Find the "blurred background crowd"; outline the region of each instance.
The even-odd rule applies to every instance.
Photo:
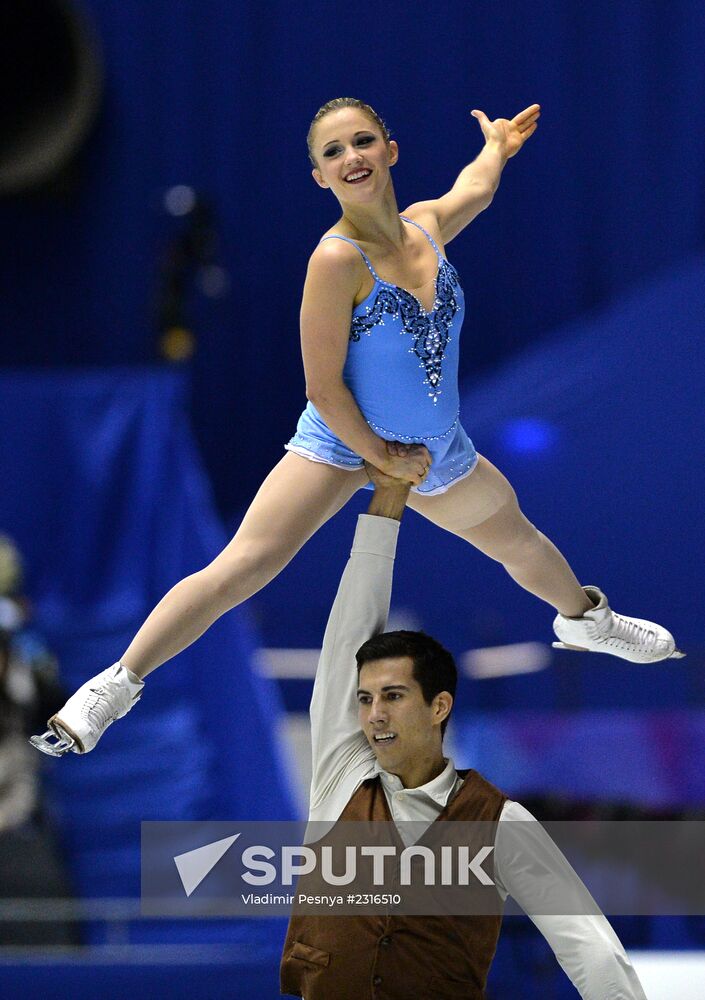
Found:
[[[260,998],[276,995],[281,921],[149,921],[138,916],[140,820],[293,818],[305,814],[308,773],[308,702],[320,638],[365,496],[356,498],[308,544],[279,578],[152,677],[140,706],[85,759],[43,760],[24,741],[77,685],[115,660],[163,592],[220,550],[289,438],[305,400],[298,334],[299,303],[308,257],[339,206],[311,180],[304,136],[318,107],[335,96],[358,96],[382,114],[401,150],[394,177],[399,207],[441,195],[483,144],[471,108],[508,118],[535,101],[543,107],[539,134],[505,170],[494,202],[447,250],[463,281],[467,304],[461,359],[463,422],[479,449],[508,475],[528,516],[551,535],[586,584],[600,585],[618,610],[662,622],[688,658],[648,667],[551,649],[551,610],[514,585],[495,564],[410,513],[402,524],[391,627],[423,628],[453,650],[463,674],[448,745],[458,765],[475,767],[542,818],[696,818],[705,811],[705,639],[701,614],[705,272],[704,8],[699,2],[471,4],[454,0],[422,5],[393,0],[369,7],[316,0],[302,5],[196,0],[7,0],[0,15],[4,86],[0,90],[0,418],[0,894],[0,982],[9,995],[44,996],[58,983],[73,997],[148,995]],[[705,996],[705,917],[622,917],[613,922],[655,997]],[[546,944],[527,919],[507,919],[487,997],[574,997]]]

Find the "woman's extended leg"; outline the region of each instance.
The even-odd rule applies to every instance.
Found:
[[[292,453],[287,453],[262,484],[233,539],[209,565],[177,583],[152,611],[121,658],[121,663],[141,678],[191,644],[220,616],[258,591],[279,573],[303,545],[328,519],[334,515],[367,480],[364,470],[349,471],[314,462]]]
[[[492,558],[502,563],[509,574],[524,588],[552,605],[559,612],[554,621],[554,630],[562,648],[608,653],[633,662],[650,663],[685,655],[676,648],[674,638],[668,630],[654,622],[620,615],[612,611],[604,594],[596,587],[581,588],[568,563],[551,541],[531,524],[519,508],[514,490],[504,476],[489,462],[480,455],[478,465],[471,475],[437,497],[410,496],[409,505],[430,520],[465,539]]]
[[[256,592],[274,577],[316,530],[338,510],[367,479],[366,472],[343,470],[288,453],[271,472],[258,492],[234,538],[208,566],[177,583],[155,607],[120,660],[83,684],[58,712],[49,719],[47,732],[30,740],[42,752],[58,757],[68,752],[85,753],[93,749],[109,725],[126,714],[141,696],[146,675],[195,641],[222,614]]]
[[[566,617],[579,617],[593,606],[565,559],[553,543],[530,522],[521,511],[514,490],[504,475],[481,455],[474,471],[443,494],[431,498],[415,493],[410,494],[408,505],[428,519],[469,542],[484,553],[502,564],[512,578],[524,588],[550,604]]]

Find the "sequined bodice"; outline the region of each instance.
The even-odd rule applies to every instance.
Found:
[[[427,312],[416,297],[408,290],[381,279],[360,247],[347,237],[326,237],[343,239],[355,246],[362,255],[375,281],[372,292],[353,309],[348,350],[343,376],[368,422],[375,428],[393,433],[401,439],[414,439],[442,434],[456,421],[458,413],[458,341],[464,314],[464,298],[457,271],[441,254],[434,240],[417,222],[402,216],[403,220],[421,228],[437,252],[438,262],[433,310]]]
[[[371,293],[372,304],[366,307],[364,315],[354,314],[351,325],[350,341],[358,342],[362,334],[370,335],[377,325],[383,326],[385,314],[401,319],[404,332],[410,335],[412,342],[408,350],[416,355],[426,375],[423,384],[429,387],[427,395],[436,403],[442,391],[440,387],[443,377],[443,362],[454,318],[460,309],[457,292],[460,286],[456,270],[447,260],[441,259],[436,279],[436,295],[433,309],[428,313],[416,297],[405,289],[378,279],[381,288]]]

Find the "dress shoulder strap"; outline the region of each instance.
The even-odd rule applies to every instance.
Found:
[[[434,248],[439,258],[442,258],[441,252],[433,238],[428,231],[417,222],[405,216],[400,216],[401,219],[417,227],[423,232]]]
[[[319,242],[320,243],[327,239],[339,239],[349,243],[357,249],[362,256],[367,266],[375,280],[380,281],[379,276],[378,276],[369,259],[359,245],[349,238],[341,235],[334,234],[332,235],[323,237]]]

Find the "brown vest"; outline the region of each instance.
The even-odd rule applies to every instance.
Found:
[[[381,914],[345,916],[293,915],[290,920],[281,963],[281,993],[312,1000],[458,1000],[482,1000],[489,968],[495,952],[501,924],[501,916],[407,916]],[[506,797],[474,770],[458,771],[465,782],[434,822],[448,820],[498,822]],[[393,821],[379,776],[362,782],[343,811],[339,821]]]

